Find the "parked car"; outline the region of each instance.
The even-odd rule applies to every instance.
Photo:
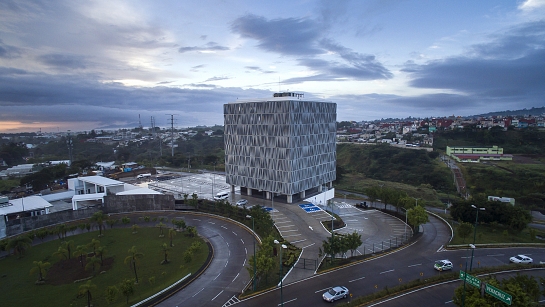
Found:
[[[345,298],[349,295],[349,291],[346,287],[342,286],[337,286],[330,289],[322,295],[323,299],[328,302],[332,302],[339,299],[344,298]]]
[[[451,261],[444,259],[445,260],[440,260],[436,261],[433,268],[439,271],[451,270],[453,266]]]
[[[236,202],[236,206],[246,206],[248,204],[248,200],[244,199],[241,199]]]
[[[510,258],[509,260],[511,263],[515,263],[530,264],[533,262],[533,259],[525,255],[519,254],[521,255],[517,255]]]

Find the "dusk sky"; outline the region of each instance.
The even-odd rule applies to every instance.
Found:
[[[53,132],[137,127],[139,114],[143,127],[149,127],[152,115],[157,126],[167,127],[170,114],[174,114],[176,128],[223,124],[223,104],[241,99],[266,98],[279,91],[291,91],[305,94],[305,98],[337,102],[337,120],[371,120],[390,117],[460,116],[545,106],[545,0],[511,1],[500,0],[442,1],[437,0],[315,1],[310,0],[270,1],[223,0],[180,1],[145,1],[1,0],[0,5],[0,132],[34,131]]]

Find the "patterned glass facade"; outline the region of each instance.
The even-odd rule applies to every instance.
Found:
[[[328,102],[305,101],[291,97],[278,97],[259,101],[239,101],[224,105],[224,123],[226,182],[231,185],[286,195],[293,195],[334,181],[336,177],[336,104]]]

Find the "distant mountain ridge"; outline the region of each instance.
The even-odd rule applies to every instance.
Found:
[[[470,116],[471,117],[479,117],[500,116],[522,116],[526,115],[539,116],[545,114],[545,107],[533,107],[530,109],[526,109],[526,108],[519,110],[510,110],[494,112],[490,112],[488,113]]]

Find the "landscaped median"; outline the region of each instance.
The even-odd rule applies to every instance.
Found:
[[[342,303],[335,306],[343,306],[347,307],[358,306],[364,306],[412,291],[422,288],[431,286],[450,281],[458,280],[460,278],[460,274],[457,270],[452,272],[444,273],[427,278],[421,278],[390,288],[386,287],[378,292],[372,294],[351,299],[351,302]],[[545,265],[517,265],[511,264],[495,267],[488,267],[475,269],[470,273],[474,276],[482,276],[497,273],[502,273],[532,268],[540,269],[544,269]]]

